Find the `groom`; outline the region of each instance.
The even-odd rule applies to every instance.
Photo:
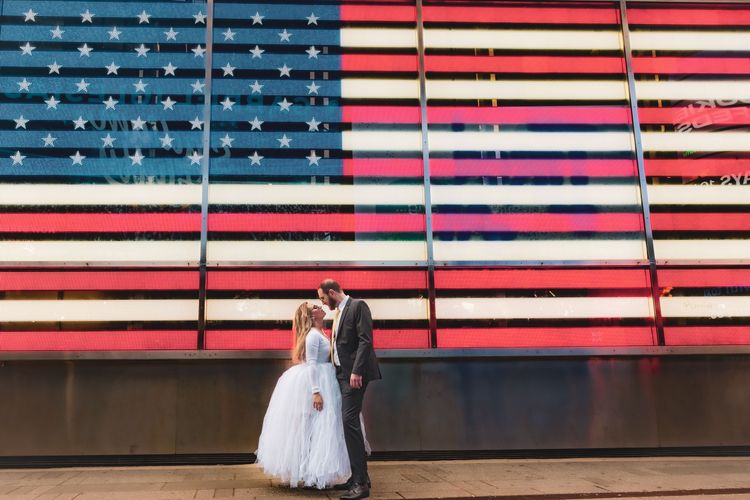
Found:
[[[335,312],[332,330],[332,361],[335,366],[337,377],[342,395],[342,412],[345,440],[352,470],[352,476],[342,485],[337,485],[334,489],[349,490],[339,498],[343,500],[363,499],[369,496],[370,481],[367,471],[367,459],[360,419],[365,390],[370,381],[380,379],[381,375],[373,347],[372,322],[371,312],[367,304],[362,300],[351,298],[343,292],[339,283],[331,279],[321,281],[318,295],[322,303]]]

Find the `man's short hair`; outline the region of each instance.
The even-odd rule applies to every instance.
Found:
[[[342,290],[340,284],[336,281],[332,279],[325,279],[320,283],[320,288],[326,296],[330,290],[333,290],[340,294]]]

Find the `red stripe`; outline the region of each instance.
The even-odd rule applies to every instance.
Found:
[[[342,21],[374,21],[397,22],[405,22],[407,21],[416,22],[416,7],[412,6],[390,6],[382,5],[381,1],[378,5],[356,4],[345,4],[340,6],[340,17]]]
[[[342,122],[347,123],[419,123],[421,122],[420,108],[413,106],[344,106],[342,109]]]
[[[427,72],[470,73],[523,73],[544,74],[567,73],[600,74],[622,74],[626,71],[624,58],[616,57],[574,56],[468,56],[430,55],[425,58],[425,68]]]
[[[0,213],[0,232],[56,233],[81,232],[200,232],[201,213],[138,213],[118,214],[84,213],[80,214],[50,213]]]
[[[558,289],[570,288],[575,289],[587,288],[596,289],[629,288],[641,288],[647,291],[649,286],[648,271],[643,269],[485,269],[473,269],[469,270],[435,270],[435,288],[440,289],[487,289],[491,290],[500,289],[533,289],[537,288]]]
[[[750,344],[750,327],[746,325],[742,326],[705,326],[683,327],[665,327],[664,332],[666,345],[674,346],[681,345],[695,345],[699,346],[712,345],[745,345]]]
[[[197,331],[91,331],[81,332],[59,331],[7,331],[0,333],[0,351],[112,351],[135,350],[195,350],[197,346]]]
[[[697,288],[704,287],[741,286],[750,286],[750,269],[729,269],[700,268],[696,269],[662,269],[658,270],[658,279],[660,287],[693,287]]]
[[[423,232],[425,228],[424,214],[374,214],[370,213],[356,214],[337,214],[333,217],[329,215],[310,214],[242,213],[240,214],[210,214],[208,222],[210,231],[240,232],[296,232],[300,233],[313,232],[333,232],[364,233],[397,232]]]
[[[643,231],[642,218],[639,214],[629,213],[579,214],[519,214],[434,214],[434,231],[477,231],[555,232],[592,231],[600,232],[621,231]]]
[[[431,175],[435,177],[488,176],[564,176],[609,177],[632,176],[637,175],[636,165],[633,160],[600,160],[540,159],[519,160],[509,159],[469,159],[465,160],[447,159],[434,159],[430,161]]]
[[[292,350],[292,333],[287,330],[217,330],[206,332],[206,350]],[[373,333],[374,348],[379,349],[423,349],[429,347],[429,334],[427,330],[414,329],[402,330],[381,330],[375,329]]]
[[[638,113],[641,124],[661,124],[680,125],[687,128],[698,129],[711,125],[743,125],[750,124],[750,107],[743,106],[739,107],[703,107],[691,105],[680,107],[652,108],[640,107]]]
[[[745,6],[738,8],[694,8],[690,9],[680,8],[628,8],[628,22],[633,25],[646,25],[650,26],[667,25],[685,25],[691,27],[700,25],[707,26],[742,25],[750,25],[750,11]]]
[[[750,231],[750,216],[745,213],[740,214],[734,213],[689,213],[651,213],[652,226],[654,230],[674,231]]]
[[[729,58],[723,57],[719,58],[669,57],[648,57],[638,56],[633,58],[633,66],[635,73],[651,74],[750,74],[750,61],[746,58]]]
[[[664,159],[662,160],[650,159],[645,160],[645,168],[647,176],[684,176],[688,177],[721,176],[741,175],[750,174],[750,159],[725,159],[706,158],[702,159]],[[718,184],[732,181],[731,177],[727,177],[726,181],[723,179],[716,182]]]
[[[95,271],[0,271],[0,290],[8,291],[23,290],[52,290],[56,291],[73,290],[197,290],[199,286],[199,271],[193,271]]]
[[[499,328],[477,329],[441,329],[437,331],[438,348],[511,348],[534,347],[577,347],[648,346],[655,345],[654,335],[650,327],[577,327],[573,328]]]
[[[401,158],[371,159],[363,158],[365,159],[345,159],[343,165],[343,173],[345,176],[364,177],[423,177],[423,163],[422,159],[405,159]]]
[[[560,24],[617,24],[619,17],[616,9],[610,7],[598,9],[592,8],[536,7],[504,7],[494,5],[490,7],[462,6],[424,6],[424,20],[428,22],[451,23],[525,23],[536,25],[541,22]]]
[[[343,54],[341,57],[341,71],[389,72],[418,72],[418,60],[416,55],[374,54]]]
[[[314,296],[316,290],[323,279],[330,278],[336,279],[344,289],[369,290],[414,289],[422,290],[427,288],[427,275],[425,271],[384,271],[323,269],[312,271],[253,271],[209,270],[207,278],[207,289],[212,290],[299,290],[308,291]]]

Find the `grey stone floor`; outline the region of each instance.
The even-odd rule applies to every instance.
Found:
[[[537,500],[622,498],[726,500],[750,499],[750,458],[629,458],[607,459],[517,460],[440,461],[432,462],[370,462],[370,473],[373,484],[371,499],[430,498],[462,498],[475,497]],[[337,498],[336,492],[290,489],[269,479],[254,465],[133,467],[0,470],[0,498],[74,500],[116,499],[133,500],[240,498],[272,498],[276,499]]]

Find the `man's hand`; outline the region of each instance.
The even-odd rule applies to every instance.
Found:
[[[353,388],[358,389],[362,387],[362,377],[363,376],[352,373],[350,377],[350,386]]]
[[[314,409],[318,411],[322,411],[323,407],[323,399],[320,393],[314,393],[313,396],[313,405]]]

